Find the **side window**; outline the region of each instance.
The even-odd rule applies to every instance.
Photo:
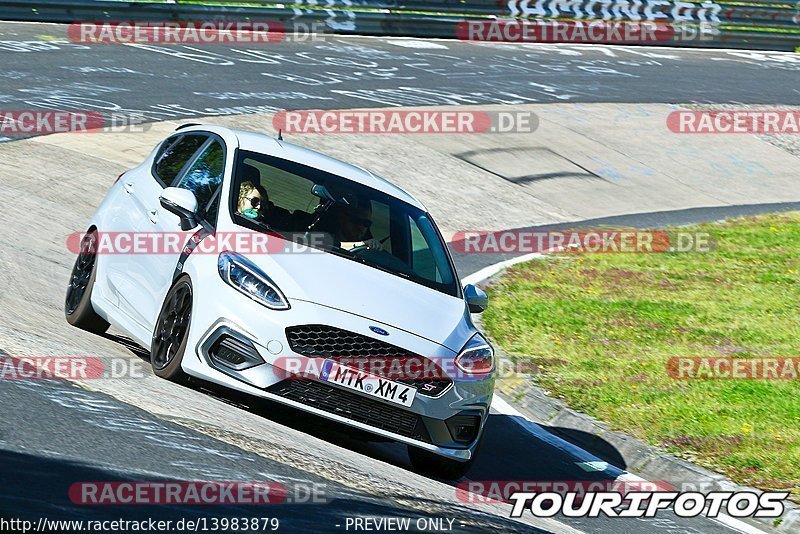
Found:
[[[204,218],[208,218],[209,213],[215,214],[218,206],[210,206],[213,197],[216,205],[219,201],[215,193],[223,180],[224,162],[224,151],[222,145],[214,139],[206,147],[200,155],[175,186],[194,192],[198,202],[198,212]]]
[[[168,186],[172,185],[175,179],[179,173],[201,145],[208,139],[207,136],[199,134],[189,134],[181,137],[174,141],[165,143],[165,148],[157,158],[155,166],[155,173],[162,182]]]

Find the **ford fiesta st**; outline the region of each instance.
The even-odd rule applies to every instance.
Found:
[[[70,325],[100,333],[113,324],[150,350],[154,374],[174,381],[189,375],[239,391],[279,402],[406,445],[414,468],[449,479],[461,476],[475,457],[492,400],[495,367],[493,349],[473,324],[470,314],[485,310],[487,295],[472,285],[462,288],[445,242],[425,206],[403,189],[365,170],[266,135],[212,126],[186,125],[162,142],[142,164],[120,176],[90,221],[66,293],[65,314]],[[102,253],[106,241],[119,246],[123,235],[129,244],[160,236],[162,244],[143,251]]]

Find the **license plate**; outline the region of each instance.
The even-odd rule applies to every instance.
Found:
[[[348,367],[340,365],[332,360],[325,360],[320,370],[320,379],[340,386],[407,407],[411,405],[417,392],[416,388],[392,381]]]

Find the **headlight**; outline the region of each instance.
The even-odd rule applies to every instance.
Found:
[[[291,308],[286,298],[277,286],[270,278],[243,256],[232,252],[224,252],[219,255],[218,262],[218,270],[222,279],[231,286],[252,299],[274,310],[285,310]]]
[[[463,371],[468,374],[487,374],[492,372],[494,368],[494,351],[485,338],[480,333],[476,333],[465,346],[455,360],[455,364]]]

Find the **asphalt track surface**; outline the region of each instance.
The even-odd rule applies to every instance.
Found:
[[[800,58],[785,54],[608,47],[479,45],[455,42],[331,37],[321,43],[289,43],[244,47],[218,46],[85,46],[66,43],[62,26],[0,23],[0,105],[6,109],[88,109],[109,112],[138,112],[150,120],[289,109],[458,104],[553,102],[713,102],[800,104],[797,80]],[[410,469],[400,446],[365,443],[343,430],[270,403],[229,395],[197,382],[192,387],[211,400],[224,400],[232,420],[245,413],[260,417],[266,437],[286,429],[330,445],[330,457],[275,460],[206,430],[165,420],[110,396],[59,381],[22,382],[0,381],[4,412],[0,422],[0,517],[67,518],[263,516],[265,511],[230,507],[198,508],[88,507],[70,503],[66,491],[73,482],[91,480],[270,480],[326,483],[327,505],[289,504],[269,508],[267,515],[281,518],[283,529],[342,531],[342,519],[356,515],[455,518],[457,530],[536,530],[483,511],[479,505],[433,502],[420,488],[441,488],[443,483],[408,473],[419,493],[401,499],[382,490],[381,474],[395,466]],[[580,466],[589,456],[558,436],[560,430],[519,423],[514,416],[492,414],[482,454],[466,478],[474,480],[529,480],[554,481],[614,479],[627,467],[613,451],[601,458],[610,464],[597,472]],[[559,519],[577,529],[589,532],[729,532],[733,529],[707,519],[682,519],[666,513],[657,520]],[[638,215],[624,219],[627,225],[649,227],[683,221],[711,220],[742,213],[789,209],[797,205],[740,207]],[[359,452],[359,462],[374,473],[375,483],[355,487],[322,468],[337,459],[339,446]],[[131,359],[147,358],[138,347],[112,336]],[[491,259],[483,256],[479,265],[459,258],[461,277],[477,270]],[[47,336],[46,328],[31,329],[31,336]],[[164,382],[165,392],[180,387]]]
[[[644,103],[729,103],[800,104],[800,91],[797,81],[800,59],[796,54],[609,46],[480,44],[449,41],[324,36],[322,42],[286,42],[256,45],[75,45],[67,39],[65,26],[44,24],[0,24],[0,103],[6,109],[54,108],[98,111],[102,113],[135,113],[148,120],[298,109],[442,105],[607,102]]]

